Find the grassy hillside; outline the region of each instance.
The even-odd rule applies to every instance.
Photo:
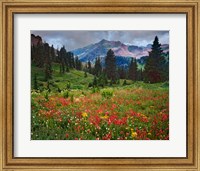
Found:
[[[89,83],[93,81],[94,76],[90,74],[87,73],[87,77],[84,76],[84,72],[73,69],[75,70],[70,70],[70,72],[62,74],[59,70],[59,65],[57,64],[53,64],[52,68],[53,70],[52,78],[50,81],[49,79],[51,91],[52,90],[56,90],[57,88],[62,89],[60,90],[66,89],[67,84],[70,83],[70,88],[73,89],[83,89],[87,88]],[[37,66],[32,65],[31,80],[31,84],[33,89],[34,81],[34,77],[36,73],[37,77],[37,81],[40,88],[42,89],[42,87],[45,88],[47,87],[47,83],[45,80],[44,69],[36,67]]]
[[[67,88],[67,84],[71,83],[70,84],[70,89],[76,89],[83,90],[88,89],[88,85],[93,82],[94,76],[91,74],[87,73],[87,77],[85,77],[85,75],[84,71],[80,71],[75,69],[71,69],[70,72],[67,72],[63,74],[61,73],[60,72],[59,64],[54,63],[52,66],[53,72],[52,77],[53,78],[49,80],[50,86],[51,91],[57,91],[58,89],[63,90]],[[33,90],[34,88],[34,80],[35,74],[37,77],[37,83],[40,90],[42,91],[46,89],[47,89],[47,81],[45,80],[44,69],[45,68],[41,68],[37,67],[33,64],[32,63],[31,74],[31,85]],[[121,79],[119,84],[117,85],[113,85],[113,87],[119,87],[123,85],[124,80],[122,79]],[[130,85],[134,83],[134,82],[130,80],[126,80],[127,85]]]
[[[87,73],[87,77],[85,77],[85,73],[83,71],[79,71],[75,69],[70,70],[70,72],[67,72],[63,74],[59,72],[59,65],[54,63],[52,66],[53,72],[52,77],[49,81],[51,91],[57,92],[58,88],[61,90],[65,90],[66,89],[68,84],[70,84],[70,89],[79,90],[89,90],[88,85],[93,82],[94,76],[91,74]],[[130,88],[136,88],[155,89],[164,89],[162,88],[168,89],[169,84],[168,83],[168,82],[163,83],[151,84],[147,84],[143,82],[138,81],[134,82],[130,80],[126,80],[127,85],[123,86],[124,81],[122,78],[118,84],[112,86],[113,89]],[[33,90],[34,88],[34,76],[37,75],[37,82],[39,89],[43,91],[43,90],[47,89],[47,83],[45,80],[44,70],[43,68],[39,68],[33,65],[32,64],[31,77],[31,85]],[[110,86],[106,86],[104,88],[108,87]]]

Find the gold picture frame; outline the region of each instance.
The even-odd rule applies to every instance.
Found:
[[[0,81],[0,138],[0,170],[8,170],[12,171],[27,170],[85,170],[148,170],[200,170],[200,110],[200,52],[200,0],[124,0],[106,0],[108,1],[100,0],[66,0],[31,0],[1,0],[0,4],[1,14],[0,21],[1,25],[0,30]],[[19,14],[66,13],[136,13],[175,14],[184,13],[187,17],[187,101],[187,157],[183,158],[99,158],[29,158],[31,157],[18,158],[14,157],[13,152],[14,147],[13,144],[13,121],[14,123],[13,114],[13,80],[14,76],[13,69],[13,59],[14,51],[13,44],[14,40],[13,32],[14,22],[13,15],[21,13]]]

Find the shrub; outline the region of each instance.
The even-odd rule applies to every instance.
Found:
[[[92,94],[100,91],[101,90],[97,87],[93,87],[92,90]]]
[[[57,92],[59,92],[60,94],[61,90],[59,87],[60,86],[57,86]]]
[[[101,94],[103,98],[111,98],[113,95],[113,89],[109,88],[105,89],[102,89]]]
[[[69,88],[70,90],[71,84],[68,80],[66,87],[68,90]]]
[[[64,98],[68,98],[69,96],[69,91],[68,90],[64,90],[62,93],[62,95]]]
[[[162,87],[166,88],[164,87],[169,87],[169,82],[165,82],[162,84]]]
[[[44,90],[46,91],[43,91],[45,99],[48,101],[49,99],[49,94],[48,90]]]
[[[93,83],[89,83],[88,86],[88,88],[93,86]]]
[[[97,80],[96,76],[95,75],[93,82],[93,87],[96,87],[98,83]]]
[[[123,86],[127,85],[126,78],[123,83]]]
[[[85,72],[84,75],[85,78],[87,78],[87,72]]]
[[[43,87],[44,86],[43,83],[39,82],[41,83],[38,83],[38,86],[42,86]]]
[[[80,90],[84,88],[84,86],[82,85],[74,85],[73,84],[72,89],[79,89]]]
[[[70,98],[71,102],[75,101],[74,100],[74,95],[72,94],[71,93]]]

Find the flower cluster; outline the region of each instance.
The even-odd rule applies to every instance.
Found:
[[[70,97],[65,98],[59,94],[53,93],[46,98],[40,93],[35,94],[32,97],[32,118],[31,123],[32,139],[42,139],[87,140],[169,140],[169,104],[168,91],[164,90],[138,89],[118,89],[113,91],[113,96],[109,98],[102,98],[100,92],[89,93],[85,96],[79,96],[72,99]]]

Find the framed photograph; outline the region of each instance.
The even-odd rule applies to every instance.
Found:
[[[127,170],[131,169],[142,170],[200,170],[199,101],[199,64],[200,38],[199,13],[200,0],[188,1],[184,0],[160,1],[139,0],[115,1],[110,0],[106,1],[97,0],[93,1],[35,0],[31,1],[23,0],[2,0],[0,4],[2,11],[1,16],[0,77],[0,121],[0,139],[1,151],[0,170],[97,170]]]

